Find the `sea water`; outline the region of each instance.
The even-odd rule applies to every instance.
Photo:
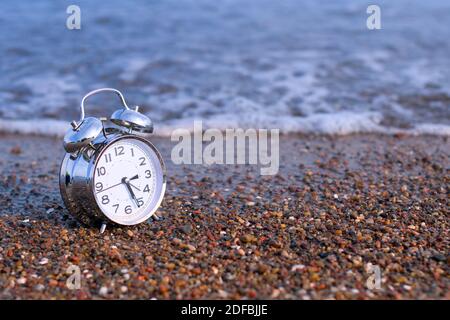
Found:
[[[155,134],[165,135],[177,128],[191,128],[194,120],[202,120],[205,128],[276,128],[284,132],[343,134],[358,132],[406,132],[450,135],[450,1],[425,1],[387,0],[375,2],[381,8],[381,30],[369,30],[366,25],[368,1],[231,0],[221,1],[200,0],[130,1],[76,1],[81,10],[81,30],[68,30],[66,26],[67,8],[72,1],[24,1],[2,0],[0,14],[0,131],[61,135],[69,126],[69,121],[79,119],[79,102],[86,92],[101,87],[114,87],[124,92],[129,104],[138,105],[155,121]],[[120,106],[116,98],[103,95],[89,100],[86,115],[107,116]]]

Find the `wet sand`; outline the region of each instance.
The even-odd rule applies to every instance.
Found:
[[[260,176],[257,166],[176,166],[170,161],[171,141],[160,138],[151,139],[162,152],[169,173],[166,196],[158,213],[163,219],[131,227],[109,227],[103,235],[95,229],[82,226],[69,215],[61,200],[58,185],[59,166],[63,153],[61,139],[25,136],[0,135],[0,299],[95,299],[99,298],[152,299],[185,299],[255,298],[282,299],[372,299],[449,298],[449,163],[450,143],[446,137],[411,136],[356,135],[337,137],[289,135],[280,137],[280,170],[277,176]],[[66,288],[67,268],[73,264],[81,269],[81,289],[73,290]],[[379,266],[382,276],[380,289],[369,289],[365,284],[370,275],[365,268],[368,263]]]

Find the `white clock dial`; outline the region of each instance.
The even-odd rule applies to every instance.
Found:
[[[160,204],[164,191],[164,186],[163,168],[158,156],[152,147],[147,143],[137,139],[131,138],[122,138],[106,147],[99,156],[96,163],[93,182],[93,190],[96,201],[102,212],[110,219],[120,224],[128,225],[138,223],[143,221],[151,216]]]

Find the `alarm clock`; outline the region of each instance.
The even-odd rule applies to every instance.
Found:
[[[146,221],[154,215],[163,200],[166,186],[166,176],[164,162],[158,150],[146,137],[153,132],[153,122],[145,115],[140,113],[137,106],[134,110],[129,108],[121,92],[111,88],[103,88],[89,92],[81,101],[81,119],[77,122],[71,122],[71,127],[64,136],[64,148],[66,152],[60,167],[60,190],[62,198],[69,212],[84,224],[92,226],[99,226],[102,233],[108,222],[119,225],[133,225]],[[105,118],[85,117],[85,103],[86,99],[101,92],[112,92],[118,95],[123,107],[114,112],[109,119]]]

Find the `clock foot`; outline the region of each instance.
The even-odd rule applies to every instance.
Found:
[[[106,229],[107,224],[106,223],[102,223],[101,227],[100,228],[100,234],[104,233],[104,232]]]
[[[157,216],[159,215],[154,214],[149,218],[148,217],[147,222],[151,224],[154,221],[159,221],[163,219],[164,218]]]

